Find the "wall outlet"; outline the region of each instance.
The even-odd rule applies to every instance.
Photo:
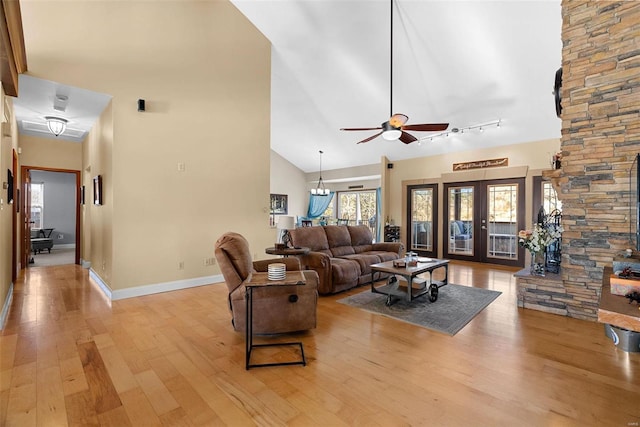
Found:
[[[204,258],[203,263],[204,266],[211,266],[215,265],[215,258]]]
[[[178,269],[180,270],[184,270],[184,261],[179,261],[178,265]]]
[[[186,167],[185,163],[181,162],[180,161],[177,165],[177,170],[180,172],[185,172],[186,168]]]

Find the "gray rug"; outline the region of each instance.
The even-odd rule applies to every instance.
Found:
[[[449,284],[439,289],[438,299],[431,304],[425,294],[409,303],[403,300],[399,300],[389,307],[386,304],[387,296],[382,294],[372,293],[370,289],[337,301],[341,303],[368,311],[410,323],[453,336],[486,307],[499,296],[502,292],[478,288]]]

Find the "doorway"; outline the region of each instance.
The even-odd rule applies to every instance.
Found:
[[[74,170],[60,169],[26,166],[22,166],[21,173],[24,198],[22,202],[21,217],[22,225],[21,247],[22,267],[34,266],[55,265],[69,263],[80,264],[80,171]],[[32,199],[36,201],[32,206]]]
[[[438,226],[438,184],[421,184],[419,185],[409,185],[407,188],[407,224],[409,224],[407,234],[408,250],[417,253],[421,256],[437,258]]]
[[[510,179],[450,183],[444,184],[444,223],[445,233],[443,253],[445,258],[456,259],[513,266],[524,266],[524,249],[518,246],[518,231],[524,228],[525,208],[525,178]]]

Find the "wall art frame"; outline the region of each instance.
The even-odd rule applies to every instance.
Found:
[[[103,203],[103,192],[102,177],[101,175],[97,175],[97,176],[93,178],[93,204],[96,205],[102,205]]]
[[[288,215],[288,195],[284,194],[270,194],[270,207],[272,215]]]

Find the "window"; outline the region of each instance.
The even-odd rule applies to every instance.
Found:
[[[328,206],[323,215],[324,217],[345,220],[350,225],[365,225],[369,226],[374,236],[376,236],[377,224],[376,211],[377,213],[377,194],[376,190],[360,190],[356,191],[351,191],[337,192],[332,203]]]
[[[542,183],[542,204],[544,208],[546,213],[549,214],[556,210],[562,212],[562,202],[558,199],[557,194],[551,183],[552,182],[544,181]]]
[[[533,205],[532,218],[535,223],[541,205],[548,216],[555,211],[562,212],[562,201],[558,199],[557,194],[550,181],[543,180],[541,176],[536,176],[533,180],[534,185],[533,194]]]
[[[31,183],[31,224],[32,222],[31,229],[40,229],[44,228],[43,212],[44,210],[44,183]]]

